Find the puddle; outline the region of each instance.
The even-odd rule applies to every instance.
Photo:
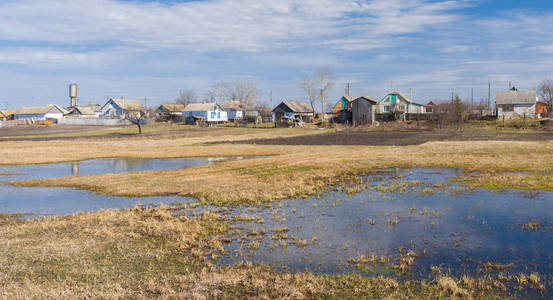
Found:
[[[402,280],[430,278],[432,269],[452,274],[458,278],[464,275],[483,277],[487,275],[497,276],[499,272],[516,275],[538,272],[544,285],[549,289],[553,267],[553,205],[553,192],[528,193],[514,191],[498,192],[484,190],[468,191],[455,186],[435,188],[448,182],[448,178],[457,175],[458,170],[427,170],[403,170],[369,178],[371,188],[354,195],[337,192],[332,192],[318,198],[287,200],[261,208],[237,207],[224,210],[222,214],[229,217],[246,216],[256,221],[248,222],[236,222],[232,241],[227,246],[229,254],[222,262],[228,264],[245,261],[267,263],[278,269],[295,272],[308,270],[317,273],[335,274],[340,273],[358,273],[364,275],[381,275],[394,276]],[[408,192],[377,192],[384,186],[399,185],[407,181]],[[523,294],[541,297],[537,291],[522,290]],[[508,287],[517,282],[503,282]],[[203,209],[198,207],[194,213]]]
[[[17,187],[0,184],[0,212],[7,213],[28,213],[35,216],[52,215],[65,215],[78,212],[85,212],[103,209],[122,209],[134,207],[136,204],[149,205],[189,202],[190,198],[174,196],[150,197],[139,198],[106,196],[86,191],[67,188],[33,187]],[[109,173],[132,172],[155,170],[165,170],[180,169],[211,164],[228,159],[247,159],[260,157],[213,157],[209,158],[171,159],[143,159],[121,158],[99,159],[72,162],[49,164],[41,164],[17,166],[0,166],[0,181],[20,180],[73,176],[85,176]]]

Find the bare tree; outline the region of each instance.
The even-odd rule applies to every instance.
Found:
[[[300,85],[300,86],[305,92],[306,94],[311,107],[313,110],[313,120],[315,117],[315,109],[314,105],[315,103],[319,98],[319,92],[316,86],[315,87],[315,82],[314,78],[307,76],[306,75]]]
[[[176,104],[182,104],[187,105],[191,103],[197,102],[197,98],[196,91],[191,89],[184,89],[179,91],[179,94],[175,101]]]
[[[142,128],[141,126],[145,121],[148,115],[147,111],[144,109],[145,110],[141,110],[130,112],[126,114],[124,119],[128,120],[132,123],[138,127],[138,134],[142,134]]]
[[[230,86],[228,92],[231,100],[240,102],[249,106],[253,106],[257,102],[259,98],[259,92],[255,82],[251,80],[241,80]]]
[[[229,98],[231,87],[226,83],[222,82],[218,82],[218,83],[213,84],[207,92],[207,100],[211,102],[214,102],[221,103],[225,101]]]
[[[319,91],[319,100],[321,101],[322,117],[321,119],[324,121],[324,112],[325,102],[329,95],[328,94],[334,87],[334,78],[330,71],[327,67],[321,67],[316,70],[313,78],[316,86]]]
[[[550,78],[546,78],[538,85],[537,90],[538,94],[547,105],[547,109],[549,115],[553,112],[553,80]]]

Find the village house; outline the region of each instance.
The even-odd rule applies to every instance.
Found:
[[[13,119],[14,111],[1,111],[0,109],[0,121],[5,121]]]
[[[539,101],[537,102],[536,103],[536,113],[537,117],[546,117],[547,115],[547,104],[544,102]]]
[[[536,93],[536,91],[519,91],[514,87],[508,91],[496,92],[496,106],[498,118],[504,118],[508,119],[513,118],[536,118],[536,104],[538,100]]]
[[[272,117],[273,121],[277,127],[282,126],[286,126],[291,123],[299,121],[304,122],[311,122],[314,111],[312,107],[307,103],[303,102],[289,101],[283,101],[272,110]]]
[[[139,101],[130,99],[126,99],[123,97],[119,98],[110,98],[102,108],[102,116],[110,118],[118,118],[122,119],[133,113],[138,112],[142,112],[146,110]]]
[[[21,107],[16,110],[14,114],[14,120],[23,119],[27,119],[48,120],[54,120],[57,122],[58,120],[63,118],[64,114],[69,112],[63,108],[56,105],[50,104],[51,105],[43,106]]]
[[[400,119],[405,119],[405,114],[417,114],[426,113],[424,105],[414,102],[409,98],[404,95],[398,91],[393,91],[388,94],[380,101],[378,103],[378,113],[383,114],[389,113],[397,114]]]
[[[367,96],[363,96],[357,98],[350,102],[351,112],[351,124],[355,127],[368,124],[372,125],[375,120],[375,112],[377,105],[377,101]]]
[[[161,104],[155,111],[155,115],[157,120],[179,120],[179,122],[182,118],[182,113],[185,109],[185,105],[183,104]]]
[[[233,121],[242,119],[245,117],[256,117],[259,115],[259,111],[239,101],[230,101],[221,106],[227,112],[228,120]]]
[[[213,123],[224,122],[228,121],[227,112],[223,110],[221,106],[216,103],[193,103],[186,106],[182,112],[182,120],[188,124],[209,123]]]
[[[425,107],[425,112],[428,113],[434,113],[434,112],[436,105],[433,101],[429,101]]]
[[[356,98],[349,96],[342,96],[334,106],[333,109],[333,114],[334,120],[340,123],[346,122],[350,120],[351,120],[351,102]]]

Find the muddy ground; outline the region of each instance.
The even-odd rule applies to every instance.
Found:
[[[497,132],[485,130],[473,130],[464,132],[450,131],[378,131],[356,132],[341,132],[280,138],[260,139],[232,142],[234,143],[249,144],[272,145],[416,145],[432,141],[484,141],[489,140],[512,141],[532,141],[553,140],[553,132],[518,133],[516,132]]]

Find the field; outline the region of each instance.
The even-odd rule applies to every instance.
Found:
[[[553,143],[548,132],[497,132],[490,130],[468,130],[462,133],[448,131],[386,132],[337,132],[312,128],[291,129],[218,128],[168,127],[158,125],[145,130],[146,135],[131,135],[132,127],[116,133],[111,130],[56,133],[45,137],[30,135],[14,140],[0,142],[0,165],[51,163],[113,157],[152,158],[171,158],[233,156],[262,156],[254,159],[225,161],[215,164],[178,170],[150,171],[12,181],[13,186],[40,186],[77,188],[114,196],[139,196],[180,195],[198,198],[196,206],[142,208],[84,213],[66,216],[23,219],[19,216],[6,214],[0,217],[2,253],[0,260],[2,297],[118,297],[149,298],[153,297],[218,298],[347,298],[356,297],[379,298],[400,298],[489,297],[505,291],[495,277],[484,276],[456,277],[443,272],[435,272],[431,278],[399,280],[393,276],[361,276],[357,274],[321,274],[276,270],[264,264],[221,264],[220,259],[228,255],[225,246],[235,226],[231,218],[214,210],[191,213],[197,206],[229,207],[240,205],[262,208],[283,199],[317,197],[339,186],[353,194],[363,189],[362,177],[383,169],[402,168],[458,168],[463,170],[450,180],[469,188],[538,190],[553,191]],[[542,290],[542,282],[516,273],[520,285]],[[404,189],[402,185],[389,185],[387,190]],[[410,253],[398,260],[408,262]],[[249,248],[260,247],[251,240]],[[307,242],[295,240],[300,246]],[[356,261],[361,262],[367,258],[360,257]]]

